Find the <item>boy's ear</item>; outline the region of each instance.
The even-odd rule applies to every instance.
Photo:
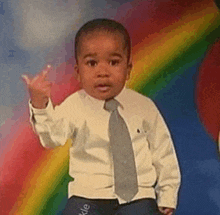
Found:
[[[131,71],[133,67],[133,64],[131,62],[128,64],[127,73],[127,80],[129,80]]]
[[[74,71],[76,74],[76,78],[79,82],[80,81],[79,70],[77,62],[74,66]]]

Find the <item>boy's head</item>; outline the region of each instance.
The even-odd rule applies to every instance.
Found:
[[[86,92],[93,97],[103,100],[109,99],[114,97],[120,93],[129,77],[132,66],[131,61],[131,43],[129,35],[126,29],[119,23],[115,21],[106,19],[95,19],[83,25],[77,33],[75,39],[75,54],[76,62],[75,69],[78,75],[78,78]]]
[[[88,22],[81,27],[77,33],[75,37],[75,56],[76,62],[78,59],[78,53],[80,50],[80,44],[81,38],[85,36],[94,32],[101,31],[114,34],[118,34],[122,36],[123,40],[123,43],[124,47],[127,51],[127,57],[128,61],[130,60],[131,50],[131,40],[128,32],[124,26],[120,23],[113,20],[107,19],[95,19]]]

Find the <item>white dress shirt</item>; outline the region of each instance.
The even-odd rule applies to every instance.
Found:
[[[47,148],[53,148],[57,146],[64,145],[69,137],[72,141],[72,145],[70,149],[70,165],[69,174],[74,180],[69,183],[69,197],[75,195],[87,198],[118,199],[120,204],[126,202],[114,193],[114,181],[112,156],[110,150],[108,131],[108,126],[110,113],[103,108],[105,100],[98,100],[88,95],[83,89],[69,96],[61,105],[54,107],[50,101],[45,109],[34,109],[30,103],[31,120],[43,146]],[[129,130],[133,147],[138,178],[138,183],[139,191],[132,200],[143,198],[157,198],[158,206],[170,207],[175,208],[177,203],[177,196],[180,183],[180,173],[178,163],[170,134],[166,125],[160,113],[152,101],[148,98],[132,90],[124,88],[120,94],[114,98],[120,102],[118,110],[125,121]]]

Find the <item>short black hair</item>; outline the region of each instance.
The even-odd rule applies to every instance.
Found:
[[[80,28],[75,37],[75,58],[77,63],[78,50],[79,48],[80,39],[82,35],[82,34],[86,34],[97,30],[101,30],[106,31],[111,33],[115,33],[116,32],[122,35],[123,36],[125,48],[127,49],[127,57],[128,61],[130,60],[131,52],[131,41],[130,36],[128,32],[124,26],[120,23],[114,20],[108,19],[95,19],[86,23]]]

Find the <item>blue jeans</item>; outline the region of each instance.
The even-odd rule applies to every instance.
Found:
[[[146,198],[133,201],[129,203],[119,205],[119,203],[117,199],[89,199],[81,197],[76,196],[72,196],[68,201],[65,208],[63,212],[63,215],[161,215],[158,208],[157,204],[155,200],[150,198]]]

